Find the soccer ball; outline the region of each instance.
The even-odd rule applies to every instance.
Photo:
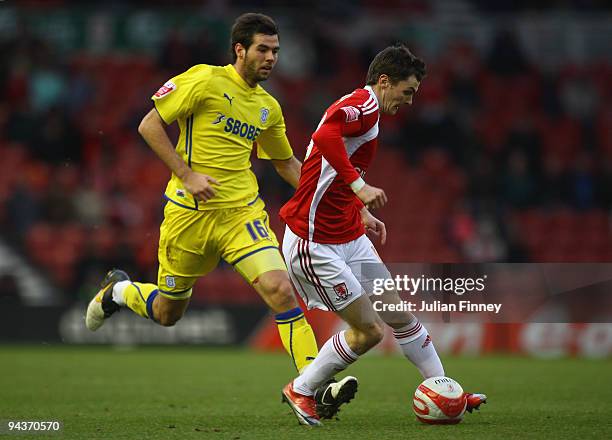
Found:
[[[467,403],[467,398],[460,384],[451,378],[442,376],[438,376],[429,378],[422,382],[415,391],[413,399],[413,410],[418,420],[424,423],[433,424],[455,424],[461,421],[465,412]]]

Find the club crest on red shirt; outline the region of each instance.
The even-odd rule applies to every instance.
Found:
[[[350,296],[352,295],[350,291],[348,289],[345,283],[341,283],[334,286],[333,285],[333,289],[336,295],[336,300],[340,301],[341,300],[345,300]]]

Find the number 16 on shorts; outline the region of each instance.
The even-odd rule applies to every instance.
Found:
[[[254,241],[258,241],[261,239],[265,239],[269,238],[269,233],[265,225],[259,219],[245,225],[250,235]]]

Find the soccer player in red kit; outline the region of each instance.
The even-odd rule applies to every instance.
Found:
[[[426,329],[413,314],[407,311],[376,313],[369,298],[373,291],[373,279],[391,277],[365,232],[370,232],[384,244],[386,240],[385,224],[368,211],[381,207],[388,201],[384,191],[364,182],[364,176],[376,152],[379,114],[395,115],[402,104],[411,104],[425,73],[425,63],[411,53],[406,46],[399,44],[386,48],[376,55],[369,67],[365,86],[341,98],[327,109],[308,147],[298,187],[293,197],[281,208],[280,215],[287,225],[282,248],[292,282],[308,306],[336,313],[351,327],[335,335],[326,342],[313,362],[283,389],[283,398],[290,406],[301,424],[320,425],[320,418],[331,418],[338,410],[339,405],[352,399],[357,389],[357,379],[349,375],[333,386],[325,386],[334,374],[344,369],[382,340],[384,323],[392,327],[394,335],[407,359],[417,367],[424,378],[444,375],[444,369]],[[483,394],[468,394],[468,410],[476,408],[487,399]],[[385,293],[385,303],[400,303],[400,299],[396,291]],[[362,265],[370,263],[381,274],[362,274]]]

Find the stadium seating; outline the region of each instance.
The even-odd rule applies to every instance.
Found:
[[[592,121],[583,121],[564,110],[547,111],[543,74],[534,70],[509,78],[495,74],[469,49],[479,74],[472,81],[476,95],[473,109],[452,108],[457,79],[444,59],[431,62],[440,69],[425,80],[412,108],[397,119],[382,118],[380,149],[366,180],[385,189],[391,202],[377,214],[386,222],[390,242],[379,250],[387,261],[459,262],[475,258],[466,250],[483,244],[483,220],[493,219],[492,235],[506,246],[522,246],[527,261],[612,261],[612,241],[609,214],[611,200],[589,181],[611,181],[612,159],[612,107],[602,99]],[[149,107],[148,96],[171,75],[150,56],[71,54],[62,73],[67,78],[85,78],[91,91],[76,114],[65,110],[81,136],[81,159],[65,158],[52,162],[41,158],[34,139],[11,139],[11,112],[5,113],[0,148],[4,171],[0,175],[0,219],[6,227],[6,238],[70,296],[84,288],[81,274],[84,259],[102,266],[113,260],[128,263],[137,276],[155,277],[158,229],[162,216],[162,195],[169,173],[137,136],[136,126]],[[317,120],[309,115],[323,111],[318,99],[326,102],[356,86],[365,67],[341,56],[339,70],[346,73],[343,79],[307,77],[293,81],[281,74],[270,84],[284,106],[289,136],[300,158]],[[226,265],[197,283],[193,301],[242,303],[259,300],[232,269]],[[527,177],[535,181],[535,189],[524,205],[515,205],[504,199],[499,180],[507,174],[510,153],[523,150],[528,163]],[[269,182],[260,189],[268,203],[272,228],[282,237],[282,225],[276,215],[283,199],[274,179],[261,179]],[[610,96],[610,66],[601,63],[583,71],[602,97]],[[468,143],[456,145],[443,138],[446,125],[436,125],[436,119],[445,113],[455,122],[466,117],[457,130],[467,135]],[[553,193],[540,194],[546,160],[552,160],[565,187],[553,187]],[[481,158],[493,163],[493,178],[487,188],[477,188],[474,165]],[[8,78],[7,90],[14,95],[24,94],[22,77]],[[560,72],[553,95],[557,100],[570,74]],[[577,182],[579,171],[585,172],[586,197]],[[485,189],[496,195],[484,200],[476,194]],[[270,175],[272,167],[256,167],[265,177]],[[585,169],[578,169],[579,158],[585,155]],[[403,131],[406,120],[417,131]],[[506,250],[495,258],[503,260],[511,256]],[[49,206],[66,206],[59,212]],[[526,139],[535,144],[520,144]]]

